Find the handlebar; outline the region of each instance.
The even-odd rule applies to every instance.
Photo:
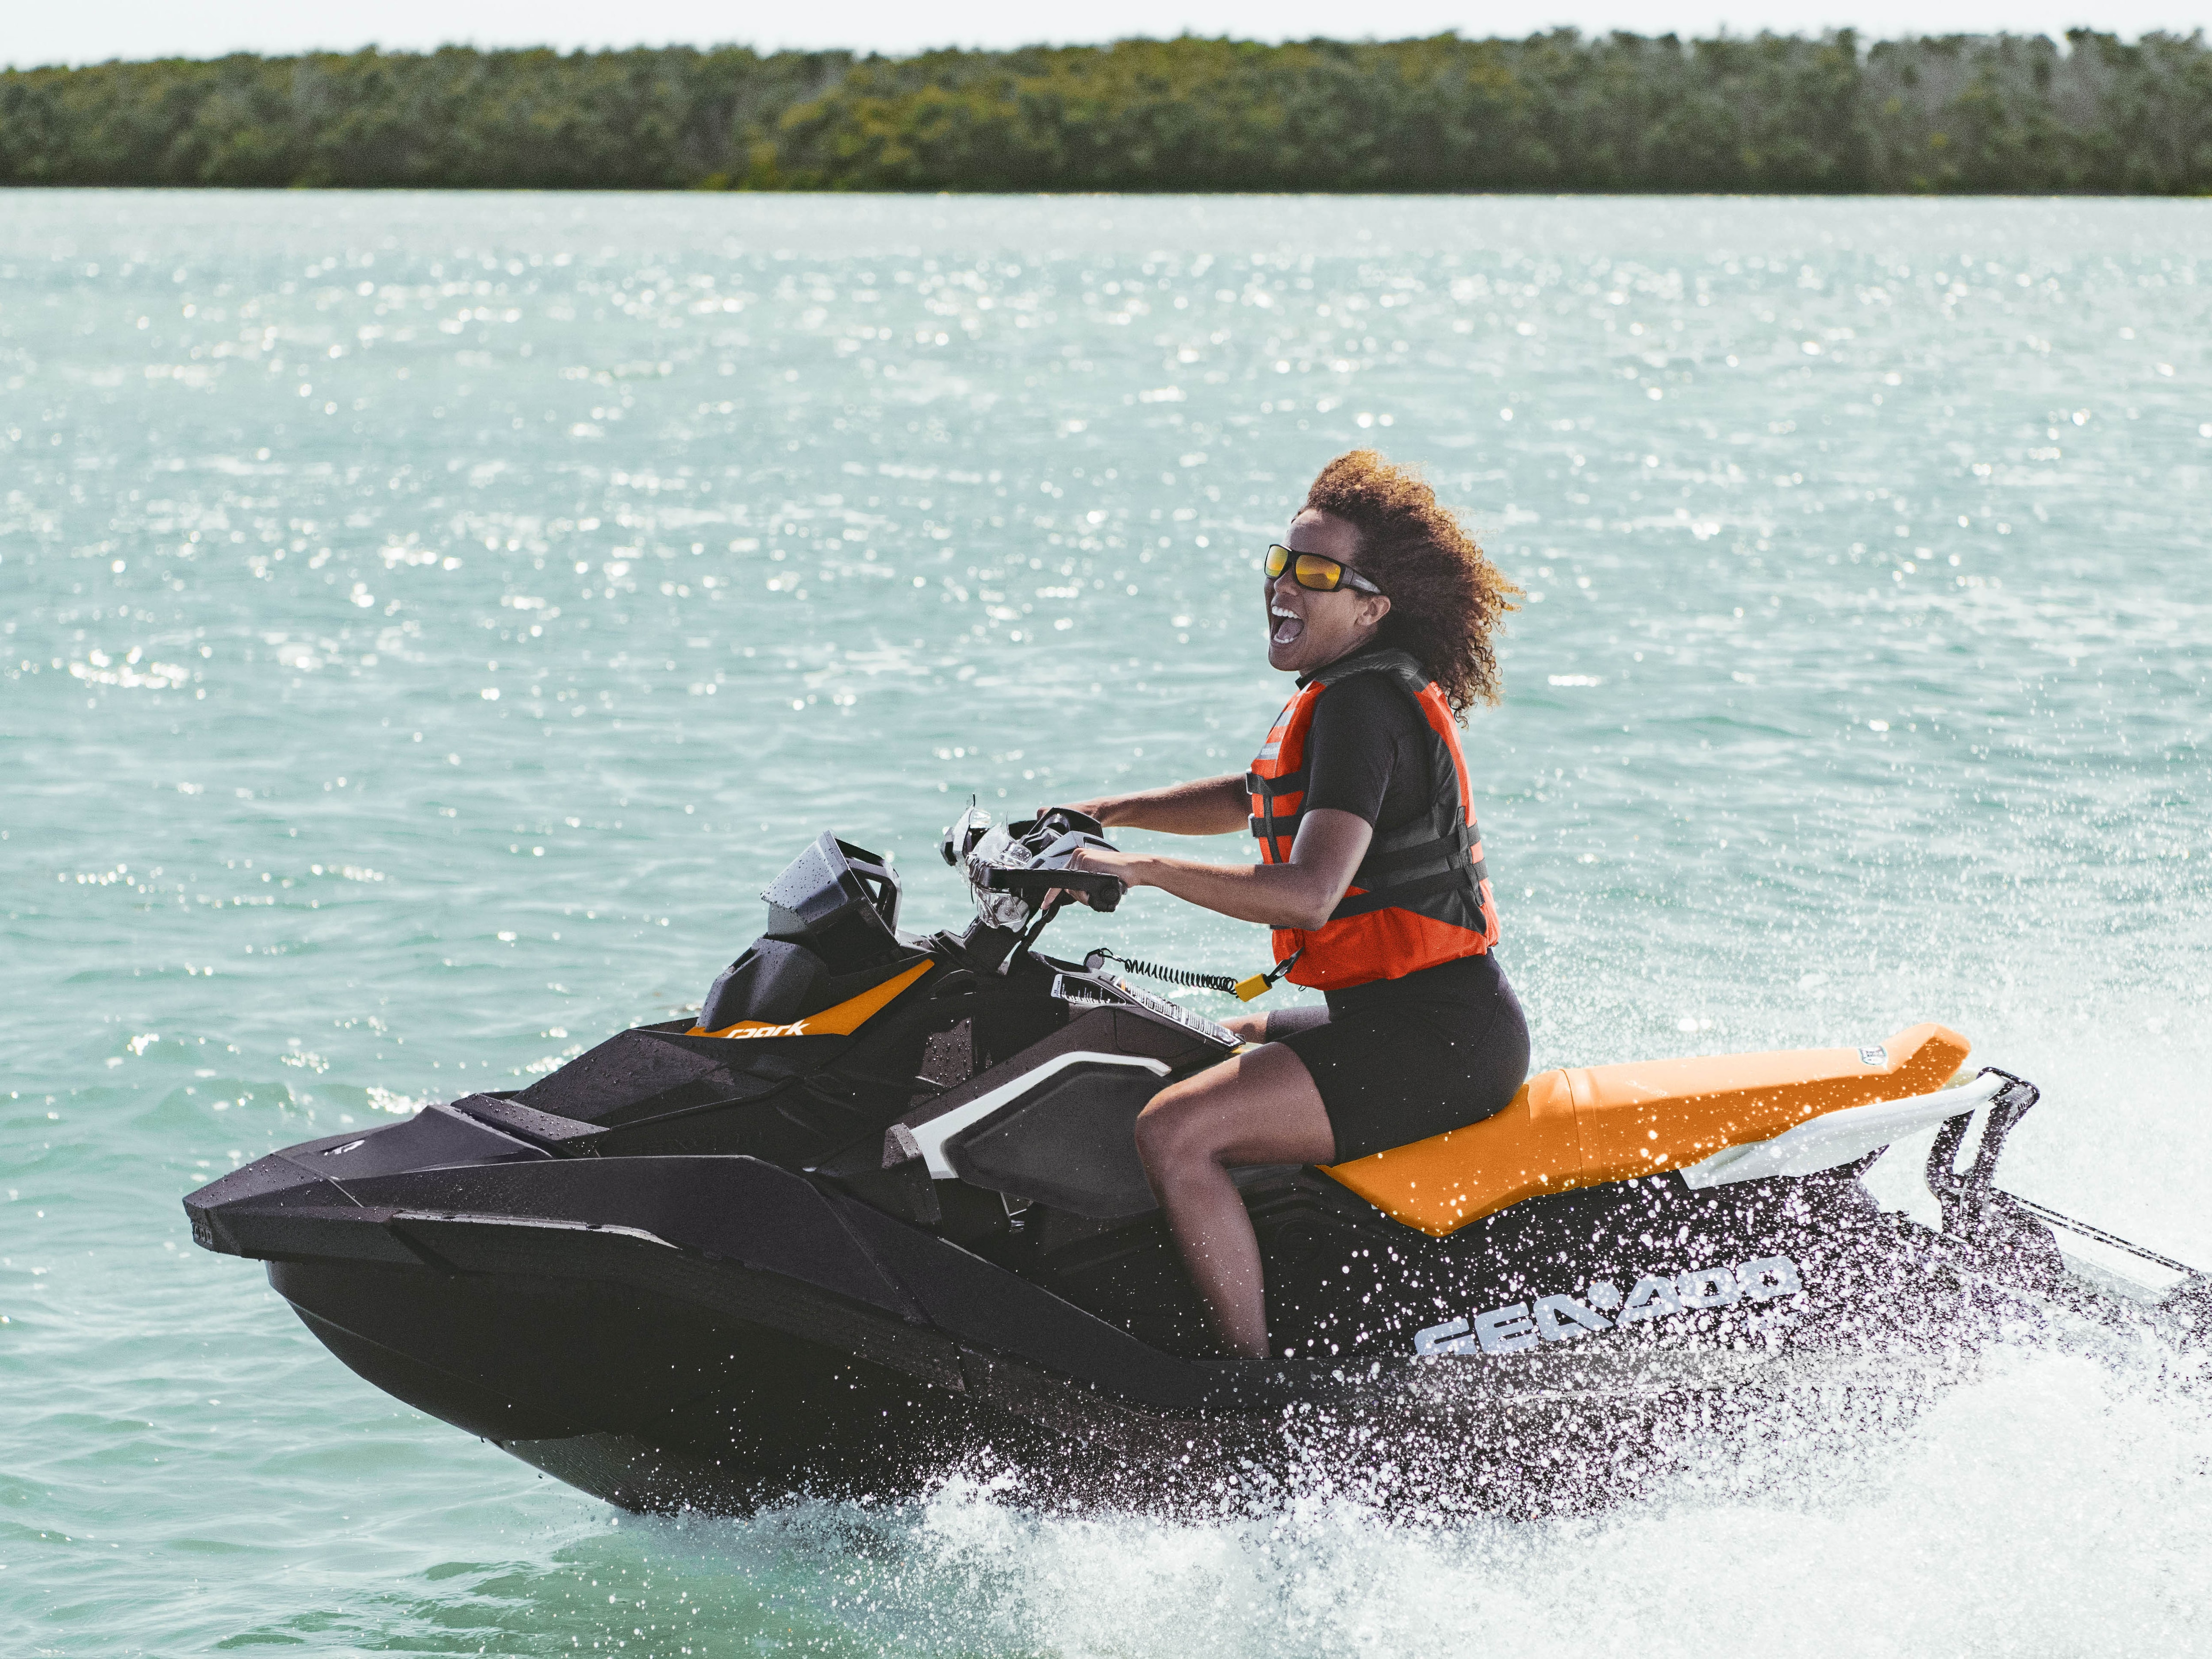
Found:
[[[988,890],[1013,893],[1039,905],[1055,890],[1081,894],[1094,909],[1107,913],[1115,909],[1127,888],[1121,878],[1109,873],[1065,869],[993,868],[983,873],[982,884]]]

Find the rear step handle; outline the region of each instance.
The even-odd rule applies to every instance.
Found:
[[[1947,1121],[1933,1141],[1924,1170],[1926,1185],[1940,1207],[1943,1232],[2006,1258],[2038,1278],[2054,1280],[2063,1271],[2061,1257],[2051,1229],[1995,1184],[1998,1162],[2008,1136],[2039,1098],[2039,1089],[2025,1079],[1991,1066],[1980,1075],[2002,1080],[1983,1114],[1981,1134],[1970,1164],[1962,1171],[1956,1165],[1974,1119],[1970,1116]]]
[[[2003,1078],[2005,1085],[1990,1101],[1980,1141],[1969,1166],[1962,1174],[1955,1166],[1970,1121],[1953,1119],[1938,1133],[1925,1169],[1928,1185],[1942,1210],[1944,1231],[1980,1249],[2010,1255],[2015,1267],[2029,1266],[2053,1280],[2065,1270],[2060,1231],[2076,1235],[2179,1276],[2180,1282],[2154,1298],[2166,1314],[2178,1320],[2184,1339],[2197,1342],[2212,1337],[2212,1274],[1995,1185],[1996,1169],[2006,1139],[2040,1097],[2036,1085],[1990,1067],[1984,1074]]]
[[[1972,1231],[1995,1187],[1996,1167],[2007,1137],[2040,1097],[2035,1085],[1997,1068],[1987,1067],[1979,1075],[2001,1079],[2003,1082],[1981,1114],[1966,1114],[1946,1121],[1931,1146],[1925,1170],[1926,1182],[1942,1211],[1945,1231],[1962,1234]],[[1956,1169],[1957,1158],[1977,1115],[1983,1117],[1983,1130],[1971,1164],[1963,1173]]]

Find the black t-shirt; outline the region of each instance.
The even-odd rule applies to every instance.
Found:
[[[1328,808],[1354,813],[1381,832],[1400,829],[1425,817],[1430,786],[1427,772],[1428,728],[1407,694],[1382,672],[1356,673],[1328,687],[1320,696],[1306,738],[1304,760],[1309,775],[1302,810]]]

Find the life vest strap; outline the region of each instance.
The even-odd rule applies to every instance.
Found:
[[[1271,798],[1276,796],[1302,792],[1306,787],[1309,769],[1302,766],[1296,770],[1271,779],[1249,770],[1245,776],[1245,789],[1249,794]]]
[[[1464,851],[1443,842],[1431,842],[1422,847],[1363,861],[1352,878],[1352,884],[1370,891],[1396,885],[1437,871],[1466,868],[1472,861]]]
[[[1459,868],[1473,861],[1468,855],[1476,841],[1471,832],[1440,838],[1426,835],[1427,824],[1416,826],[1423,838],[1401,848],[1370,853],[1364,857],[1355,873],[1352,884],[1371,890],[1412,878],[1402,874],[1395,880],[1386,878],[1390,872],[1407,871],[1426,874],[1419,866],[1431,864],[1444,869]],[[1294,836],[1300,817],[1294,815],[1273,821],[1279,826],[1272,832],[1276,840]],[[1248,819],[1251,835],[1265,839],[1271,835],[1265,820],[1255,816]]]
[[[1425,822],[1408,826],[1388,837],[1378,837],[1362,860],[1354,878],[1355,884],[1370,887],[1376,884],[1360,878],[1368,874],[1413,866],[1439,860],[1455,864],[1467,862],[1479,839],[1463,825],[1444,836],[1433,836],[1431,824]]]
[[[1444,848],[1458,853],[1471,850],[1479,842],[1477,832],[1462,823],[1441,836],[1435,832],[1432,821],[1424,818],[1375,836],[1362,862],[1386,863],[1426,854],[1433,848]]]
[[[1462,872],[1466,866],[1455,864],[1431,875],[1389,884],[1379,890],[1346,896],[1332,912],[1329,920],[1334,921],[1387,908],[1404,907],[1408,901],[1466,885]],[[1474,866],[1476,884],[1487,878],[1480,865]]]

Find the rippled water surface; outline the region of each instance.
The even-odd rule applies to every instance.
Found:
[[[191,1249],[177,1196],[270,1148],[541,1071],[617,1028],[687,1006],[758,927],[760,885],[822,828],[902,858],[915,924],[958,920],[933,837],[969,791],[1003,808],[1242,767],[1275,706],[1254,564],[1325,459],[1358,443],[1423,464],[1528,594],[1504,644],[1508,699],[1468,726],[1490,860],[1540,1065],[1853,1041],[1937,1018],[2046,1092],[2007,1154],[2007,1185],[2212,1267],[2207,725],[2212,722],[2212,219],[2200,204],[908,199],[0,194],[0,1624],[11,1652],[830,1653],[2196,1653],[2212,1617],[2212,1407],[2189,1364],[2154,1351],[2008,1346],[1893,1419],[1800,1415],[1770,1433],[1694,1446],[1650,1489],[1582,1516],[1446,1522],[1365,1508],[1329,1481],[1265,1510],[1167,1518],[1062,1513],[1016,1471],[969,1470],[917,1502],[792,1503],[750,1522],[633,1522],[369,1389],[320,1349],[248,1264]],[[1261,959],[1257,933],[1146,896],[1061,935],[1240,974]]]

